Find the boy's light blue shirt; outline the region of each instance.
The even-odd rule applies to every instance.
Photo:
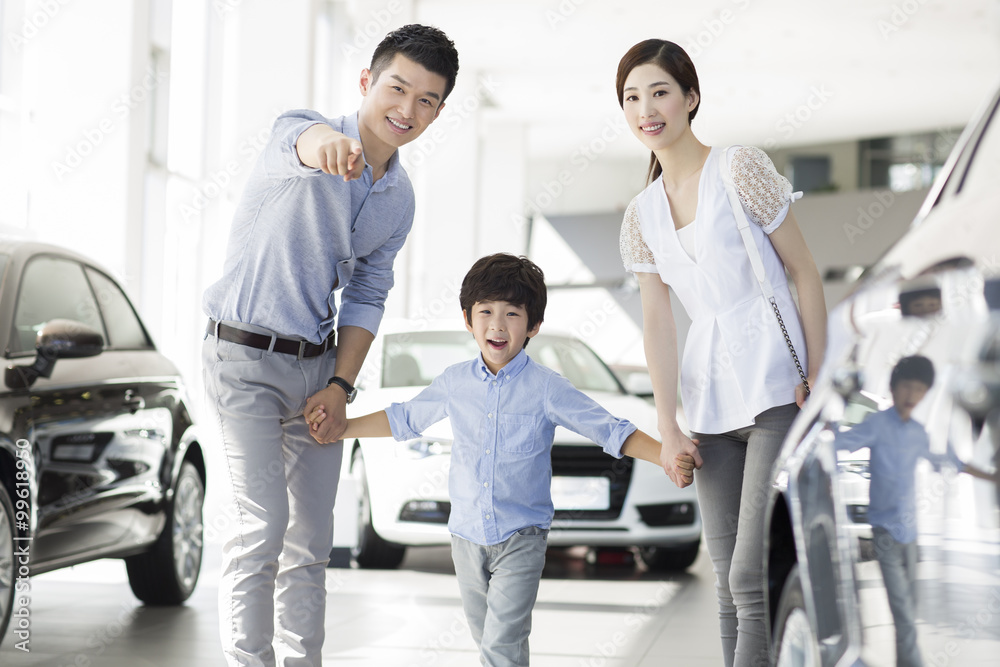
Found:
[[[366,164],[361,178],[349,182],[301,164],[295,147],[299,135],[314,124],[321,123],[360,141],[357,113],[330,120],[313,111],[295,110],[277,117],[270,137],[246,185],[233,219],[222,277],[204,292],[203,311],[215,321],[230,320],[258,325],[279,333],[320,344],[336,327],[357,326],[376,334],[384,309],[384,302],[393,282],[393,262],[412,225],[414,206],[413,188],[395,152],[390,159],[385,175],[373,184],[372,168]],[[342,288],[339,320],[334,293]]]
[[[551,448],[556,426],[562,426],[594,441],[609,454],[620,459],[623,442],[637,428],[627,420],[616,418],[557,373],[533,361],[523,350],[494,376],[480,357],[449,367],[413,400],[393,404],[386,409],[394,439],[399,441],[417,438],[426,428],[447,417],[453,430],[449,485],[451,502],[450,533],[483,546],[503,542],[520,529],[532,526],[549,529],[554,513],[551,492]]]
[[[960,470],[963,465],[949,446],[947,454],[931,454],[928,435],[923,425],[912,418],[904,422],[894,406],[885,410],[868,415],[864,421],[836,436],[835,444],[838,449],[853,451],[865,447],[870,447],[870,481],[868,518],[871,525],[885,528],[898,543],[912,543],[917,537],[915,474],[918,458],[928,459],[937,469],[943,463],[950,463]]]

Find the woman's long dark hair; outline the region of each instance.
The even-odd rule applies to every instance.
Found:
[[[656,39],[649,39],[634,45],[622,58],[619,64],[616,79],[616,86],[619,104],[623,108],[625,80],[635,67],[646,64],[655,64],[672,76],[681,87],[686,97],[692,90],[698,95],[698,103],[689,113],[689,123],[694,119],[700,104],[701,97],[698,77],[693,63],[687,53],[677,44],[666,40]],[[655,154],[652,154],[646,183],[651,183],[663,172]]]

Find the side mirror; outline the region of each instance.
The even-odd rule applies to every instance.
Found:
[[[37,352],[34,362],[29,366],[12,365],[7,367],[5,375],[5,384],[12,389],[25,389],[31,386],[38,377],[50,377],[57,358],[79,358],[96,356],[102,352],[104,343],[103,336],[96,330],[80,322],[64,319],[53,319],[43,325],[36,336],[36,348]]]

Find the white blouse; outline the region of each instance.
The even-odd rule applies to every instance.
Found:
[[[804,368],[808,368],[802,324],[788,288],[784,266],[767,236],[782,224],[790,204],[802,194],[791,192],[791,184],[777,172],[768,156],[758,148],[734,146],[728,149],[712,148],[700,175],[696,216],[689,226],[694,236],[694,257],[685,252],[674,225],[661,176],[632,200],[624,216],[620,240],[622,260],[627,271],[658,273],[665,284],[671,285],[692,320],[680,368],[681,394],[685,416],[692,431],[706,434],[723,433],[753,424],[757,415],[770,408],[794,402],[800,379],[770,304],[764,298],[753,271],[719,172],[718,160],[727,158],[739,198],[751,222],[750,227],[788,333]]]

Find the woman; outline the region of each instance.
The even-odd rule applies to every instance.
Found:
[[[807,394],[778,321],[756,278],[722,176],[730,174],[782,318],[807,382],[813,380],[821,364],[825,343],[826,313],[820,276],[788,204],[794,200],[789,182],[777,173],[767,155],[753,147],[712,148],[699,142],[689,126],[700,104],[699,78],[684,49],[666,40],[647,40],[632,47],[620,61],[616,82],[618,98],[632,132],[652,151],[648,187],[633,199],[626,212],[621,233],[621,250],[626,269],[637,273],[643,311],[644,347],[652,380],[662,445],[661,460],[674,482],[683,485],[677,466],[678,456],[689,454],[702,464],[696,475],[706,543],[716,572],[723,651],[726,666],[768,664],[762,572],[763,515],[771,468],[788,428]],[[692,319],[680,373],[682,400],[693,441],[680,430],[676,420],[678,370],[676,330],[668,288],[672,287]],[[801,311],[797,310],[786,283],[786,268],[796,287]]]

